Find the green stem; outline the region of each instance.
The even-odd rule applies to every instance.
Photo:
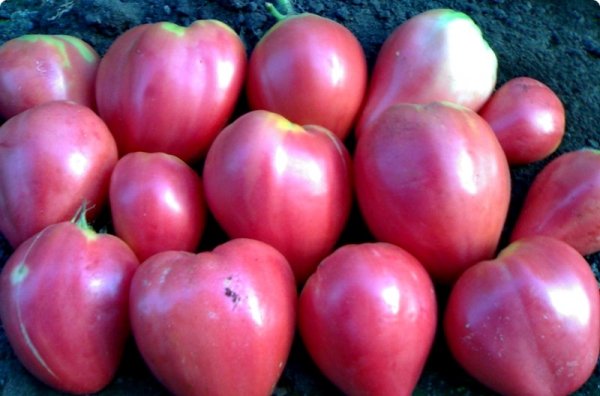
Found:
[[[265,3],[265,6],[271,15],[277,19],[278,22],[285,19],[291,15],[295,14],[296,12],[293,7],[289,0],[277,0],[275,5],[269,2]]]
[[[92,208],[88,206],[88,202],[84,200],[84,201],[75,214],[71,220],[75,224],[79,227],[78,228],[85,232],[91,233],[95,233],[94,229],[88,222],[86,217],[86,213]]]

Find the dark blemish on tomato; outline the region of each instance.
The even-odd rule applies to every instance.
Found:
[[[228,287],[226,287],[225,290],[225,295],[231,299],[233,303],[237,303],[241,299],[239,295],[231,289]]]

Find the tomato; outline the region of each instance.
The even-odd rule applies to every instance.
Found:
[[[497,91],[491,96],[479,113],[490,125],[497,136],[510,164],[525,164],[537,161],[547,157],[557,149],[561,142],[565,132],[565,110],[559,98],[549,87],[534,79],[527,77],[519,77],[508,81]]]
[[[600,250],[600,150],[585,149],[575,151],[563,154],[548,163],[534,179],[518,217],[511,236],[511,240],[517,240],[527,236],[542,235],[553,237],[568,243],[583,255],[592,254]]]
[[[95,83],[96,73],[100,57],[92,47],[80,39],[68,35],[30,34],[15,38],[6,42],[0,46],[0,116],[7,119],[27,109],[46,102],[56,100],[71,100],[88,107],[95,108]]]
[[[137,258],[125,243],[116,237],[108,234],[97,234],[80,219],[79,224],[64,222],[51,225],[30,238],[17,248],[2,270],[0,278],[0,318],[8,340],[19,360],[33,375],[51,387],[64,392],[83,394],[94,393],[105,387],[113,378],[120,362],[124,347],[130,333],[128,314],[128,298],[131,279],[138,265]]]
[[[507,213],[510,196],[510,177],[508,165],[502,149],[489,125],[473,111],[459,105],[447,103],[433,103],[426,105],[400,104],[392,106],[379,117],[358,141],[354,161],[357,196],[360,209],[368,227],[377,239],[399,245],[415,256],[425,267],[436,281],[450,283],[469,266],[494,255]]]
[[[177,156],[187,162],[194,161],[204,155],[213,139],[226,123],[233,111],[242,87],[246,71],[246,52],[241,39],[230,27],[216,20],[200,20],[193,23],[187,28],[168,22],[139,25],[119,36],[110,47],[100,63],[97,79],[97,102],[99,113],[114,134],[121,154],[137,151],[163,152]]]
[[[368,78],[365,54],[359,42],[349,29],[334,21],[314,14],[304,13],[283,16],[279,13],[279,20],[256,45],[250,56],[246,91],[251,109],[263,109],[277,113],[300,125],[313,124],[324,126],[343,140],[348,134],[358,114],[365,92]]]
[[[281,252],[289,261],[298,282],[302,283],[314,270],[320,260],[330,253],[341,234],[349,215],[352,197],[350,156],[338,137],[320,126],[299,126],[274,113],[258,110],[243,115],[223,130],[209,150],[203,170],[203,180],[208,206],[218,222],[231,238],[243,237],[257,239],[270,244]]]
[[[498,393],[509,395],[567,395],[579,388],[591,375],[598,359],[600,344],[600,299],[597,282],[588,264],[580,254],[563,242],[549,237],[532,237],[515,242],[501,252],[495,260],[483,261],[468,269],[458,280],[451,291],[444,319],[444,330],[451,351],[458,361],[470,374]]]
[[[217,394],[222,395],[266,395],[271,394],[287,360],[294,334],[297,296],[292,272],[285,258],[273,248],[261,242],[247,239],[236,239],[219,246],[212,251],[196,254],[172,251],[159,253],[146,260],[137,271],[132,282],[130,306],[132,328],[137,345],[144,359],[157,378],[175,395]]]
[[[423,104],[436,101],[448,101],[462,105],[476,111],[486,102],[495,87],[497,74],[497,57],[483,37],[480,29],[471,18],[464,13],[448,9],[432,9],[417,15],[404,22],[389,35],[380,50],[376,60],[364,109],[355,132],[359,138],[366,127],[391,105],[401,102]]]
[[[432,282],[424,268],[415,258],[399,247],[384,242],[342,246],[322,261],[315,273],[311,275],[301,293],[299,303],[299,331],[307,350],[323,373],[347,395],[410,395],[417,383],[432,345],[436,327],[437,313],[435,294]]]
[[[163,153],[147,153],[138,152],[127,154],[119,160],[112,173],[109,194],[112,219],[116,234],[128,243],[141,261],[160,251],[171,250],[179,250],[194,251],[199,244],[205,225],[205,206],[201,179],[190,166],[175,156]]]
[[[117,161],[117,149],[114,139],[104,123],[91,109],[75,103],[66,101],[53,101],[31,108],[10,119],[0,127],[0,230],[13,247],[53,223],[70,220],[85,201],[92,208],[88,215],[90,219],[101,209],[107,198],[110,175]]]

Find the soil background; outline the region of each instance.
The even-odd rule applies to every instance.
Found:
[[[347,26],[362,43],[371,68],[382,43],[390,32],[409,17],[432,8],[452,8],[467,13],[475,20],[499,59],[498,85],[516,76],[531,76],[552,87],[564,103],[567,116],[566,136],[559,150],[549,159],[527,166],[513,168],[513,197],[506,229],[510,230],[532,179],[547,162],[561,153],[585,147],[600,148],[600,5],[594,0],[535,0],[527,1],[493,0],[484,1],[466,0],[431,1],[419,0],[397,1],[369,0],[331,1],[293,1],[296,10],[316,13],[333,19]],[[8,0],[0,3],[0,44],[12,38],[29,33],[69,34],[80,37],[92,45],[102,56],[118,34],[138,24],[166,20],[185,25],[197,19],[218,19],[230,25],[239,33],[250,52],[258,40],[276,22],[265,10],[263,2],[238,0],[222,1],[182,1],[56,0],[34,1]],[[438,331],[438,339],[414,395],[485,395],[493,394],[467,375],[451,358]],[[340,393],[316,370],[298,339],[294,345],[289,361],[275,391],[274,395],[334,395]],[[131,341],[116,378],[100,395],[162,395],[167,393],[148,371]],[[17,361],[0,328],[0,391],[2,395],[59,395],[28,374]],[[356,210],[340,243],[371,240]],[[598,365],[593,375],[577,395],[600,395],[600,369]],[[213,222],[208,228],[202,248],[209,248],[223,239],[224,235]],[[0,266],[12,251],[0,237]],[[600,255],[586,257],[597,275]],[[448,290],[439,290],[441,311]],[[238,111],[242,113],[246,109],[242,99]],[[231,370],[244,370],[233,362]]]

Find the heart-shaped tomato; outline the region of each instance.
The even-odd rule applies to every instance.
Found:
[[[34,376],[55,389],[65,392],[81,394],[93,393],[102,389],[112,380],[120,362],[125,343],[129,336],[128,299],[131,280],[138,265],[137,257],[121,239],[108,234],[97,234],[80,219],[79,223],[63,222],[49,226],[20,245],[7,262],[0,275],[0,318],[10,344],[21,362]]]
[[[288,259],[298,282],[303,283],[316,267],[319,261],[332,251],[348,219],[352,198],[350,157],[343,143],[329,131],[319,126],[300,126],[275,113],[258,110],[243,115],[223,130],[214,142],[206,158],[203,175],[207,203],[218,222],[232,239],[240,237],[257,239],[272,245]]]
[[[458,280],[451,291],[444,319],[444,330],[451,351],[461,365],[476,378],[500,394],[513,395],[536,395],[545,396],[570,394],[583,385],[592,373],[598,360],[600,344],[600,299],[597,282],[589,265],[580,254],[564,242],[549,237],[533,237],[517,241],[505,248],[495,260],[483,261],[468,269]]]
[[[317,270],[308,280],[300,296],[299,311],[299,330],[309,353],[326,376],[348,395],[410,395],[416,385],[432,345],[437,320],[435,295],[432,282],[427,273],[416,259],[401,248],[384,243],[343,246],[322,261]]]
[[[360,138],[357,145],[354,164],[358,202],[366,223],[377,239],[399,245],[415,256],[428,270],[434,279],[441,282],[452,282],[465,269],[479,261],[493,257],[504,225],[510,198],[510,177],[508,165],[502,149],[489,125],[473,111],[464,107],[446,102],[426,105],[398,104],[385,111]]]
[[[271,394],[287,360],[294,333],[297,296],[293,274],[285,258],[271,246],[255,240],[236,239],[219,246],[212,251],[198,254],[174,251],[159,253],[146,260],[137,271],[132,282],[130,307],[132,328],[140,352],[154,374],[172,393],[179,395],[194,395],[205,394],[262,396]]]
[[[154,152],[163,152],[177,156],[187,162],[196,160],[205,154],[210,144],[232,114],[243,85],[246,69],[246,51],[240,38],[228,25],[216,20],[197,20],[187,27],[168,22],[163,22],[139,25],[127,31],[115,40],[101,61],[98,70],[96,91],[98,111],[115,136],[121,154],[137,151]]]

